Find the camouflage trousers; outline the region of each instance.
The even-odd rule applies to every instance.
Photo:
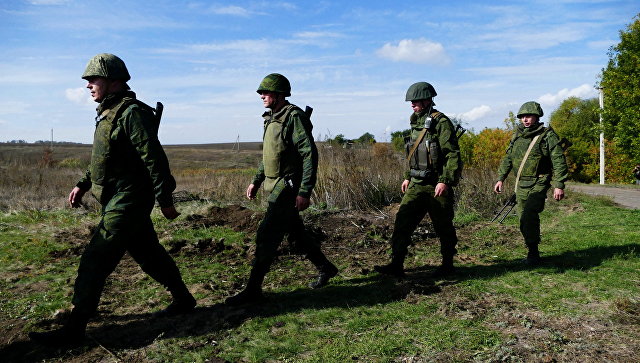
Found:
[[[452,258],[457,252],[455,247],[458,241],[455,229],[453,225],[454,209],[453,210],[454,192],[450,187],[446,196],[434,197],[435,185],[415,183],[412,179],[405,193],[395,219],[394,229],[391,240],[393,259],[403,261],[408,252],[408,247],[411,242],[411,235],[428,212],[436,233],[440,240],[440,250],[443,258]]]
[[[287,186],[282,182],[278,182],[270,194],[268,200],[268,207],[265,215],[258,228],[256,235],[256,249],[252,273],[264,276],[277,256],[277,250],[286,235],[295,244],[296,250],[300,251],[321,272],[332,265],[323,253],[319,245],[308,237],[302,220],[295,206],[296,190]]]
[[[525,188],[519,187],[516,193],[517,210],[520,217],[519,223],[521,232],[524,238],[525,243],[527,247],[532,246],[537,246],[540,242],[541,238],[540,233],[540,221],[539,214],[544,210],[546,197],[550,186],[548,183],[537,182],[530,187]]]
[[[138,263],[144,272],[163,285],[171,292],[184,292],[186,288],[174,260],[160,244],[151,221],[149,210],[139,210],[131,211],[113,210],[104,212],[101,220],[94,235],[82,254],[74,289],[73,303],[75,313],[88,319],[96,311],[107,277],[111,274],[126,252]]]

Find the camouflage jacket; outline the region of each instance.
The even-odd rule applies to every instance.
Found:
[[[537,181],[541,181],[545,183],[550,183],[554,188],[565,189],[564,183],[568,178],[568,169],[563,150],[560,144],[560,138],[551,127],[547,128],[541,124],[526,129],[522,124],[518,126],[502,160],[498,172],[498,181],[504,181],[509,173],[513,169],[516,174],[528,149],[532,139],[537,135],[541,135],[532,149],[523,167],[518,184],[518,188],[526,188],[531,186]]]
[[[460,157],[460,153],[458,141],[453,124],[448,117],[434,109],[429,113],[426,109],[419,114],[413,113],[410,118],[411,134],[411,141],[408,146],[408,149],[412,147],[425,126],[425,121],[428,116],[432,116],[431,126],[429,130],[422,141],[424,143],[426,138],[437,145],[440,161],[437,167],[437,182],[446,184],[454,187],[459,181],[462,170],[462,161]],[[404,176],[407,180],[411,178],[411,170],[408,170]]]
[[[167,157],[157,137],[157,122],[152,108],[135,99],[135,93],[128,91],[121,93],[108,95],[97,108],[96,126],[91,164],[85,175],[76,185],[83,190],[100,189],[99,196],[94,193],[104,207],[109,203],[109,208],[129,208],[153,203],[154,196],[162,208],[173,205],[172,193],[176,186],[175,180],[171,174]],[[97,170],[101,175],[97,177]]]
[[[299,107],[287,103],[283,108],[276,112],[268,111],[263,114],[265,131],[264,137],[268,137],[266,132],[267,128],[272,120],[281,119],[288,113],[285,120],[283,121],[281,137],[286,148],[283,154],[287,153],[288,155],[281,155],[281,162],[285,161],[294,165],[283,165],[282,168],[291,171],[291,175],[287,175],[293,182],[295,187],[298,188],[298,195],[304,197],[309,198],[316,183],[318,163],[318,152],[312,134],[312,125],[306,114]],[[264,162],[264,160],[259,163],[258,171],[253,180],[254,185],[258,187],[266,180]]]

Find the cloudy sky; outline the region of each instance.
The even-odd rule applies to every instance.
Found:
[[[0,141],[19,139],[28,141],[49,140],[52,128],[56,140],[91,143],[96,105],[90,100],[81,75],[88,60],[97,53],[115,53],[125,61],[132,76],[130,86],[145,103],[164,102],[165,111],[160,132],[161,142],[168,144],[249,141],[260,140],[262,105],[255,91],[263,76],[274,71],[286,75],[293,85],[291,103],[314,106],[314,135],[321,138],[342,134],[351,139],[370,131],[380,141],[388,140],[390,132],[407,128],[411,111],[403,96],[413,82],[428,81],[437,89],[436,108],[448,115],[460,118],[468,128],[502,127],[504,118],[526,101],[538,100],[548,115],[566,96],[595,97],[599,71],[606,65],[608,48],[619,41],[619,34],[640,10],[640,2],[605,0],[479,1],[393,0],[267,1],[93,0],[2,0],[0,8]]]

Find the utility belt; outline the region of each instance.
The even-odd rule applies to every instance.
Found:
[[[414,168],[410,169],[410,177],[415,178],[428,183],[433,183],[437,182],[438,178],[438,174],[436,171],[428,169],[429,170],[425,170],[413,169]]]

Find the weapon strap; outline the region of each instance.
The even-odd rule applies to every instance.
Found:
[[[415,152],[421,142],[428,131],[428,128],[425,127],[418,136],[418,137],[412,147],[407,157],[407,160],[410,160],[412,156]],[[429,116],[433,119],[438,118],[443,113],[439,112],[434,112]]]
[[[518,185],[523,168],[528,157],[533,147],[536,143],[539,138],[542,134],[539,134],[534,137],[530,143],[526,152],[521,162],[517,173],[515,185],[515,192],[517,192]]]
[[[422,141],[428,130],[427,128],[424,128],[418,136],[418,137],[412,147],[407,157],[407,160],[410,160],[412,156],[415,152],[419,145]]]

